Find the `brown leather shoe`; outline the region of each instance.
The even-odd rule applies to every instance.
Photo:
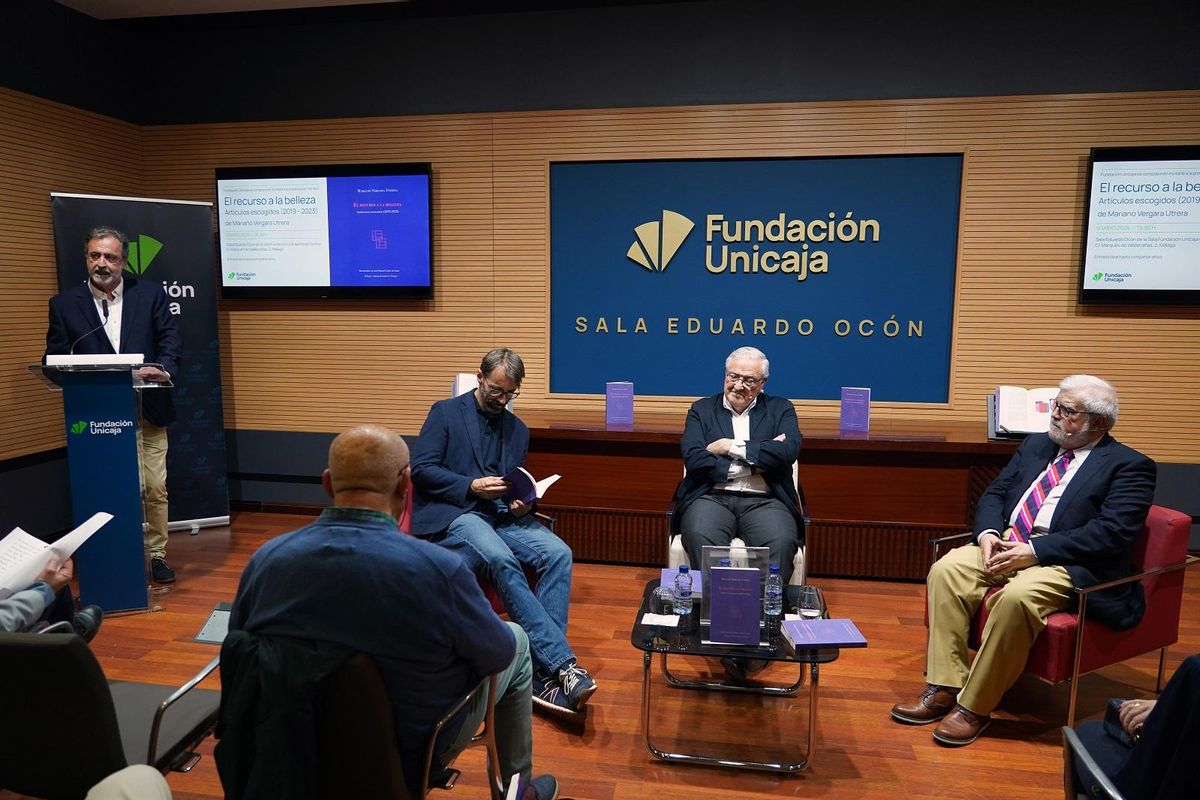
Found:
[[[954,708],[959,689],[930,684],[913,703],[897,703],[891,710],[891,715],[895,720],[911,724],[927,724],[940,720]]]
[[[953,711],[942,720],[933,733],[933,738],[941,744],[948,746],[961,746],[970,744],[977,738],[990,723],[990,717],[986,715],[978,715],[958,704]]]

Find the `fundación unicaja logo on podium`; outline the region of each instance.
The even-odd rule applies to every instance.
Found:
[[[77,435],[84,433],[88,428],[88,421],[80,420],[71,424],[69,428],[70,432]]]
[[[626,254],[629,258],[647,270],[660,272],[664,271],[694,227],[694,223],[686,217],[676,212],[664,209],[660,220],[646,222],[634,228],[636,238]]]

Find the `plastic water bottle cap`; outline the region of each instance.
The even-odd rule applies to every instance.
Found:
[[[777,574],[780,572],[780,568],[778,564],[771,564],[768,571],[772,574]]]
[[[689,573],[689,566],[685,564],[681,564],[678,569],[678,573]]]

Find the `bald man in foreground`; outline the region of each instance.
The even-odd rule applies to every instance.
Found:
[[[390,695],[405,774],[414,796],[425,796],[424,787],[417,787],[428,737],[440,716],[486,675],[500,672],[495,718],[501,773],[506,779],[519,772],[529,782],[532,768],[531,667],[528,639],[520,627],[497,618],[470,571],[451,551],[401,533],[396,525],[409,489],[409,451],[401,437],[381,426],[361,425],[340,434],[333,442],[321,484],[334,501],[314,523],[269,541],[251,558],[242,577],[230,617],[230,629],[337,644],[373,656]],[[437,747],[433,770],[447,764],[463,749],[483,718],[486,704],[482,699],[469,708],[461,726],[449,725]],[[558,782],[546,774],[532,780],[537,800],[555,800]]]

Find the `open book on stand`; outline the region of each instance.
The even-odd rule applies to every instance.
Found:
[[[527,504],[533,503],[542,498],[548,488],[560,478],[560,474],[554,474],[538,481],[533,478],[532,474],[522,467],[518,467],[505,475],[503,479],[510,484],[510,488],[502,498],[509,502],[519,500]]]
[[[51,558],[56,556],[63,561],[72,557],[78,548],[114,516],[105,512],[98,512],[72,531],[52,543],[45,542],[19,528],[15,528],[0,541],[0,597],[7,596],[22,590],[38,580]]]
[[[1059,391],[1056,387],[1028,389],[1016,386],[1001,385],[996,389],[989,401],[989,438],[1020,438],[1033,433],[1043,433],[1049,430],[1051,402]]]

